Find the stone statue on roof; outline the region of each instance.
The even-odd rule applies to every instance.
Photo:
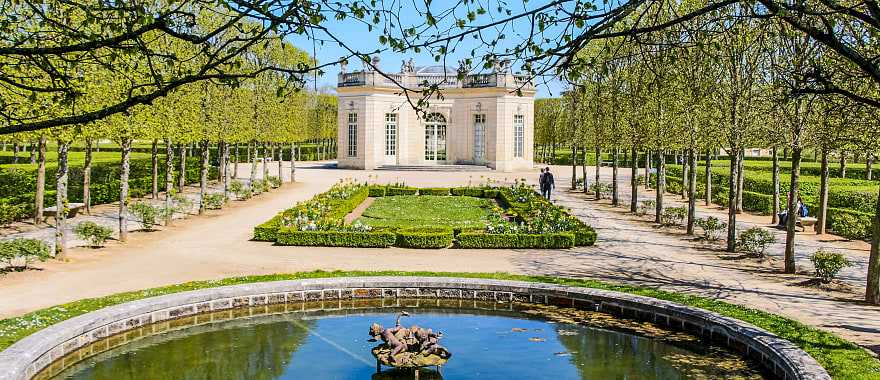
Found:
[[[401,69],[401,73],[413,73],[415,70],[414,58],[410,58],[407,60],[403,60],[402,63]]]

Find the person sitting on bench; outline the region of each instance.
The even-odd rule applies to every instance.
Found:
[[[808,210],[802,200],[800,196],[798,196],[797,203],[797,213],[798,217],[804,217],[808,216]],[[786,209],[778,214],[779,218],[779,222],[778,227],[785,227],[788,219],[788,210]]]

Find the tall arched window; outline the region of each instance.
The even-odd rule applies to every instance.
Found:
[[[446,119],[441,113],[431,113],[426,117],[425,126],[425,160],[430,161],[445,161],[447,156],[446,151]]]

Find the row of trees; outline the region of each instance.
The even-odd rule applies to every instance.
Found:
[[[631,162],[643,159],[640,155],[647,151],[649,164],[655,161],[657,183],[656,216],[660,217],[665,189],[665,154],[677,151],[685,152],[684,180],[689,200],[688,234],[694,231],[697,176],[697,161],[703,156],[706,161],[706,186],[711,186],[711,161],[722,148],[729,161],[727,250],[735,250],[737,213],[742,210],[743,158],[746,148],[766,147],[772,149],[777,202],[779,182],[778,155],[784,150],[791,153],[789,198],[784,203],[789,215],[796,215],[801,161],[806,148],[815,149],[822,158],[822,174],[818,233],[826,232],[829,157],[832,153],[857,152],[864,153],[869,165],[880,148],[880,123],[878,109],[841,94],[802,90],[815,84],[817,70],[847,71],[851,68],[826,47],[784,22],[769,22],[752,16],[751,7],[730,5],[717,15],[705,15],[648,33],[611,38],[590,43],[579,54],[579,59],[590,62],[592,67],[563,98],[540,105],[536,111],[536,139],[546,136],[572,136],[564,141],[553,141],[552,145],[593,146],[598,157],[603,149],[612,151],[612,203],[619,204],[617,172],[621,150],[629,151]],[[873,303],[880,302],[878,255],[879,219],[875,227],[866,298]],[[788,274],[795,271],[795,218],[788,218],[784,269]],[[660,24],[693,10],[693,4],[684,3],[665,10],[658,9],[650,15]],[[630,208],[635,212],[637,200],[637,165],[632,165],[633,191]],[[631,30],[636,19],[617,23],[617,31]],[[853,76],[848,82],[872,86],[869,81]],[[707,204],[713,192],[709,187],[705,192]]]
[[[172,196],[176,189],[182,192],[186,176],[186,155],[197,150],[200,163],[200,191],[203,200],[206,194],[212,150],[219,156],[213,159],[219,163],[219,178],[227,194],[230,175],[238,177],[238,165],[229,166],[230,162],[251,161],[251,184],[256,179],[258,156],[263,158],[263,179],[269,176],[268,159],[278,157],[278,178],[283,178],[281,164],[282,150],[289,149],[291,162],[289,178],[295,179],[296,142],[315,141],[324,155],[331,147],[330,138],[336,134],[336,96],[288,87],[288,82],[300,80],[280,71],[265,71],[246,81],[205,81],[175,89],[148,105],[135,106],[122,113],[109,115],[96,121],[8,135],[3,140],[17,146],[34,143],[37,163],[34,220],[38,224],[43,221],[46,174],[46,152],[48,140],[57,144],[56,198],[56,256],[64,259],[66,213],[68,194],[69,152],[74,141],[84,142],[85,158],[83,170],[83,200],[85,209],[89,213],[92,157],[96,141],[110,139],[120,146],[119,238],[126,241],[129,190],[130,157],[134,141],[146,141],[152,146],[152,198],[158,198],[160,183],[164,182],[166,209],[171,209]],[[271,40],[252,49],[238,61],[239,65],[293,67],[301,66],[312,60],[306,53],[280,40]],[[43,111],[61,114],[82,104],[92,102],[99,91],[89,91],[80,96],[41,104]],[[121,90],[112,75],[97,71],[91,74],[93,86],[100,86],[103,94]],[[157,178],[160,165],[165,165],[165,179]],[[179,172],[179,183],[173,184],[174,171]],[[175,168],[175,156],[179,158],[179,168]],[[202,201],[198,213],[206,211]],[[164,153],[165,162],[160,164],[159,159]],[[127,75],[139,75],[134,70]]]

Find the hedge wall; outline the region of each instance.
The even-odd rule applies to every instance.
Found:
[[[446,196],[450,195],[450,189],[448,188],[420,188],[418,191],[420,195]]]
[[[493,198],[497,197],[497,192],[498,191],[492,190],[485,190],[481,188],[465,187],[460,187],[456,188],[452,188],[451,191],[452,195],[457,196],[483,197],[484,197],[486,191],[492,192],[490,193],[496,196],[494,197],[490,197],[486,196],[486,198]]]
[[[542,234],[490,234],[482,232],[462,232],[457,237],[458,245],[460,248],[473,249],[499,249],[503,248],[522,249],[534,248],[551,249],[558,249],[571,248],[575,246],[575,234],[567,232]]]
[[[293,229],[289,227],[283,227],[278,230],[277,235],[277,244],[281,245],[298,246],[329,246],[336,247],[381,248],[393,246],[397,238],[394,232],[386,231],[373,231],[367,232],[345,231],[301,231]]]
[[[388,187],[385,194],[386,196],[409,195],[416,195],[419,189],[412,187]]]
[[[399,247],[409,248],[430,249],[446,248],[451,246],[454,238],[452,228],[411,228],[409,229],[402,229],[397,231],[395,245]]]

